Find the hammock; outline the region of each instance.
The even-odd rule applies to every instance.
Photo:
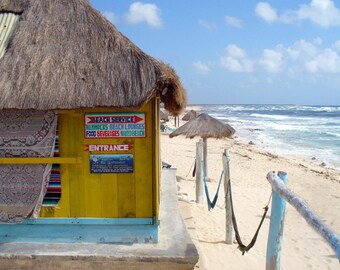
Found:
[[[206,197],[207,199],[208,209],[209,211],[214,208],[217,202],[218,196],[219,191],[222,180],[223,174],[224,173],[223,170],[222,170],[218,186],[216,193],[214,197],[213,201],[211,201],[207,184],[206,178],[206,174],[204,170],[204,162],[202,161],[203,178],[205,190]]]

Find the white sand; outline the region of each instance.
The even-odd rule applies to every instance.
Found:
[[[340,235],[340,171],[318,166],[322,161],[311,162],[290,157],[272,156],[266,151],[260,149],[253,145],[242,144],[232,140],[222,140],[208,139],[208,171],[210,180],[209,186],[211,197],[214,196],[222,169],[222,154],[224,149],[230,148],[231,164],[231,176],[234,204],[239,229],[243,242],[248,244],[252,237],[260,221],[263,212],[263,208],[267,203],[271,193],[271,187],[266,178],[268,171],[286,171],[288,180],[288,188],[304,199],[325,222]],[[180,203],[185,221],[188,229],[194,239],[199,250],[201,260],[195,269],[246,269],[265,269],[266,249],[269,225],[270,210],[257,239],[256,246],[243,256],[237,248],[237,244],[229,245],[225,244],[225,224],[224,191],[222,186],[216,208],[209,212],[206,203],[199,205],[195,203],[195,182],[192,176],[192,166],[194,161],[197,138],[190,140],[182,136],[170,139],[166,133],[161,135],[161,156],[163,161],[171,164],[173,168],[177,168],[177,177],[180,194],[188,195],[188,201],[181,201]],[[313,230],[292,206],[287,203],[281,261],[281,270],[322,269],[340,269],[340,264],[333,251],[317,232]]]

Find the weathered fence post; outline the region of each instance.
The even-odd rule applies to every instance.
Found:
[[[202,164],[202,139],[200,139],[199,142],[196,143],[196,203],[203,204],[203,197],[204,193],[203,188],[203,183]]]
[[[203,154],[204,166],[204,170],[206,178],[208,178],[208,164],[207,153],[208,155],[207,146],[207,138],[203,138]]]
[[[223,167],[224,173],[224,184],[225,198],[226,218],[226,237],[225,239],[227,244],[232,244],[233,242],[233,237],[234,235],[232,221],[232,215],[231,204],[230,191],[228,187],[228,184],[230,180],[230,161],[229,152],[225,149],[224,152],[222,156]]]
[[[270,225],[267,245],[266,264],[266,270],[280,270],[280,260],[281,254],[282,242],[284,223],[284,219],[286,203],[285,200],[281,199],[277,193],[272,189],[272,205],[271,212]],[[278,175],[286,186],[287,180],[287,174],[284,172],[278,172]]]

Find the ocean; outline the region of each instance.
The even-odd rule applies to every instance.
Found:
[[[327,167],[331,167],[340,170],[340,106],[312,106],[290,105],[189,105],[186,109],[192,109],[200,113],[204,112],[222,121],[231,125],[236,131],[237,139],[248,144],[251,141],[260,147],[272,152],[311,160],[313,157],[320,165],[323,161]]]

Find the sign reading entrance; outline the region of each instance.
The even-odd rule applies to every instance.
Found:
[[[133,165],[134,161],[133,156],[132,154],[103,154],[99,155],[90,155],[90,173],[133,173]]]
[[[141,112],[137,112],[133,113],[91,113],[85,114],[85,138],[127,138],[125,137],[134,138],[141,138],[146,137],[145,130],[145,113]]]
[[[85,151],[96,152],[94,151],[104,152],[123,151],[128,151],[134,148],[133,147],[133,146],[129,144],[92,144],[88,145],[89,144],[85,145]]]

